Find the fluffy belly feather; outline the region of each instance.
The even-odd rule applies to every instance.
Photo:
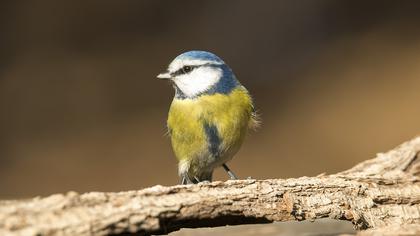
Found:
[[[221,165],[231,159],[239,149],[246,135],[250,122],[254,122],[252,118],[252,101],[246,90],[242,87],[238,87],[228,94],[221,94],[205,95],[192,99],[175,99],[172,103],[169,113],[168,120],[168,127],[174,152],[177,158],[180,162],[180,172],[188,172],[189,175],[199,177],[205,175],[211,174],[214,168]]]

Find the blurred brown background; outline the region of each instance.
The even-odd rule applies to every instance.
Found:
[[[22,1],[2,0],[0,7],[0,199],[19,198],[69,191],[118,191],[136,189],[158,184],[171,185],[178,183],[176,162],[165,134],[165,119],[174,92],[169,85],[154,78],[177,54],[192,49],[210,50],[223,58],[253,95],[264,124],[257,132],[252,133],[230,166],[240,177],[269,178],[283,178],[341,171],[411,138],[420,133],[420,4],[416,1],[160,1],[153,0],[143,1]],[[215,179],[224,180],[227,176],[219,169]]]

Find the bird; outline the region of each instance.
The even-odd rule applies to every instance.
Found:
[[[182,184],[195,184],[201,182],[211,182],[214,169],[222,166],[231,179],[238,179],[226,163],[232,159],[241,146],[250,128],[256,128],[260,123],[250,94],[246,88],[239,82],[230,68],[221,58],[210,52],[197,50],[182,53],[172,60],[164,73],[158,74],[157,78],[170,81],[175,90],[175,94],[169,109],[167,121],[167,127],[171,142],[173,151],[178,161],[178,173]]]

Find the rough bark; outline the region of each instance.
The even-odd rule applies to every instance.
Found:
[[[337,174],[287,179],[245,180],[205,183],[194,185],[163,187],[157,186],[138,191],[111,193],[94,192],[82,194],[73,192],[26,200],[0,202],[0,235],[101,235],[135,233],[140,235],[163,234],[187,227],[191,228],[256,223],[267,223],[276,221],[309,220],[328,218],[351,221],[362,235],[416,235],[420,234],[420,154],[420,136],[386,153],[379,153],[376,158],[363,162],[348,170]]]

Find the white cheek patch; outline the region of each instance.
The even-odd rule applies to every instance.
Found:
[[[195,69],[192,71],[190,73],[178,76],[173,80],[177,86],[185,95],[189,97],[193,97],[199,94],[208,90],[218,82],[222,76],[222,70],[218,68],[210,67],[203,66]]]

